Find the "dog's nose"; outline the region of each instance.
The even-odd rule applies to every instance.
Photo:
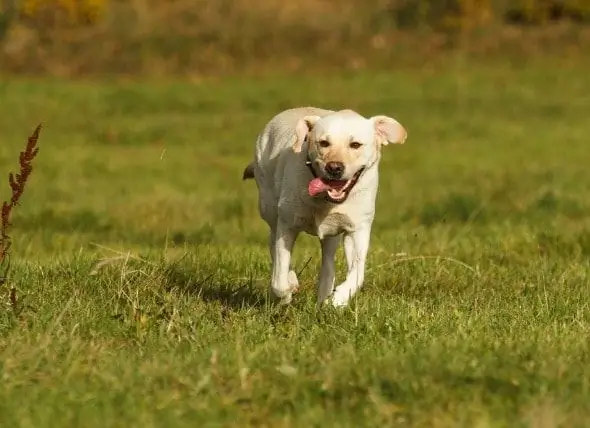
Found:
[[[345,167],[343,163],[341,162],[328,162],[325,167],[326,172],[333,178],[336,179],[340,179],[342,176],[344,172]]]

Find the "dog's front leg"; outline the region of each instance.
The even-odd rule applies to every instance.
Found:
[[[276,230],[271,233],[271,241],[274,237],[274,242],[271,242],[272,264],[273,265],[270,291],[275,298],[279,299],[281,304],[286,304],[290,303],[294,286],[293,281],[289,277],[289,269],[292,251],[298,232],[285,226],[279,218]]]
[[[370,235],[370,226],[366,226],[344,236],[344,246],[348,269],[347,275],[345,281],[336,288],[332,297],[332,302],[333,306],[338,307],[346,306],[351,298],[362,286],[364,279],[365,267],[366,259],[369,247]]]
[[[331,294],[334,288],[335,274],[335,257],[341,238],[340,236],[334,236],[330,237],[327,237],[321,240],[322,258],[321,268],[317,288],[317,303],[320,304]]]

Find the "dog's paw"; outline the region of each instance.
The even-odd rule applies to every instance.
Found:
[[[287,293],[289,294],[285,295],[279,299],[277,299],[277,303],[280,305],[287,305],[291,304],[292,300],[292,293]]]
[[[280,305],[286,305],[291,303],[292,299],[292,293],[289,289],[285,290],[283,289],[278,289],[271,287],[270,290],[270,295],[272,300],[276,303]]]
[[[272,300],[275,304],[282,305],[288,305],[291,303],[292,299],[292,293],[289,292],[278,297],[275,293],[271,293],[271,296]]]
[[[296,271],[290,270],[288,276],[288,281],[289,287],[292,293],[297,293],[299,290],[299,284],[297,276],[295,272]]]
[[[340,287],[335,290],[330,299],[330,302],[333,307],[339,308],[346,307],[349,302],[351,297],[350,290]]]

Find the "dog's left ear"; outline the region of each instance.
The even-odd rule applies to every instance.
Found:
[[[387,116],[379,115],[380,116],[375,116],[370,119],[373,123],[375,128],[375,134],[379,144],[386,145],[390,143],[395,144],[404,144],[407,138],[407,132],[403,126],[393,118]]]
[[[305,139],[312,128],[315,124],[320,118],[320,116],[314,115],[309,115],[311,116],[306,116],[299,120],[296,125],[296,139],[293,145],[293,151],[297,153],[301,152],[302,146]]]

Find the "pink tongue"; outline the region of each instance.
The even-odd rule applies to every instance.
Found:
[[[334,190],[341,190],[348,182],[344,180],[329,180],[328,182],[324,182],[321,178],[315,178],[309,182],[308,187],[308,192],[310,196],[314,196],[318,194],[331,189]]]
[[[330,189],[330,186],[322,181],[320,178],[315,178],[309,182],[308,187],[308,192],[310,196],[314,196],[325,191]]]

